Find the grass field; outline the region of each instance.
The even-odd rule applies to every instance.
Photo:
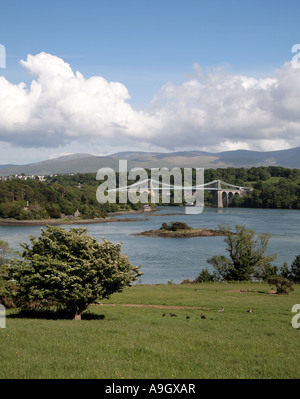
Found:
[[[108,379],[170,378],[179,379],[225,379],[252,378],[265,379],[289,379],[300,378],[300,350],[299,346],[300,330],[292,327],[291,320],[294,315],[291,311],[292,306],[300,302],[300,286],[295,286],[295,291],[288,295],[282,296],[269,294],[271,287],[266,284],[252,283],[236,283],[232,284],[212,283],[208,284],[165,285],[136,285],[119,294],[115,294],[101,305],[90,306],[85,319],[80,321],[64,319],[57,320],[13,317],[16,311],[7,311],[6,328],[0,329],[0,379],[22,379],[35,378],[54,379],[58,378],[69,379],[87,378]],[[154,305],[141,307],[123,306],[127,304]],[[201,310],[192,307],[201,307],[206,319],[201,319]],[[169,312],[175,313],[178,317],[170,317]],[[250,307],[254,309],[252,313],[246,312]],[[217,312],[224,305],[225,311]]]

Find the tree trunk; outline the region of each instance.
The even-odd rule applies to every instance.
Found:
[[[80,311],[76,311],[74,316],[73,320],[81,320],[81,318],[82,312]]]

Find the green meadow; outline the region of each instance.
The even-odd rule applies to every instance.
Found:
[[[83,320],[76,321],[65,318],[60,319],[20,317],[15,310],[7,310],[6,328],[0,329],[0,379],[78,379],[82,378],[97,379],[190,379],[294,379],[300,376],[300,330],[292,327],[292,305],[300,303],[300,286],[296,285],[294,291],[288,295],[275,295],[270,293],[271,287],[264,283],[206,283],[200,284],[136,285],[117,294],[112,295],[110,299],[89,307]],[[206,319],[200,318],[202,311]],[[224,306],[224,312],[217,311]],[[178,317],[170,317],[172,312]]]

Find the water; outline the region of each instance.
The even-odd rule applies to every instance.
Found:
[[[123,242],[122,252],[127,254],[131,263],[135,265],[142,265],[143,275],[140,282],[146,284],[166,283],[170,282],[179,283],[186,279],[194,279],[205,266],[211,271],[211,266],[206,263],[207,259],[214,255],[221,254],[227,255],[224,237],[162,238],[157,237],[135,236],[131,234],[159,228],[163,222],[169,223],[175,221],[185,222],[192,227],[208,227],[214,229],[218,229],[218,224],[234,226],[239,223],[259,233],[269,232],[271,236],[267,253],[270,254],[277,253],[278,257],[274,263],[280,266],[286,261],[289,266],[296,256],[300,254],[300,210],[282,210],[230,208],[219,209],[206,207],[202,213],[197,215],[186,215],[183,207],[162,207],[158,212],[116,216],[118,218],[133,218],[137,222],[121,222],[98,224],[91,224],[70,227],[83,227],[87,228],[89,234],[101,241],[102,236],[115,243]],[[0,226],[0,239],[8,242],[13,249],[20,249],[20,242],[29,242],[29,235],[40,236],[41,226]],[[67,228],[71,226],[65,225],[61,227]],[[141,220],[145,218],[149,219],[147,221]]]

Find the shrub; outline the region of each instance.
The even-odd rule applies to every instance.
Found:
[[[160,229],[170,231],[186,230],[190,230],[191,228],[186,223],[182,222],[175,221],[177,222],[172,222],[169,226],[167,223],[163,223]]]
[[[298,255],[294,260],[291,265],[289,277],[293,282],[298,283],[300,282],[300,255]]]
[[[170,230],[170,226],[166,223],[164,222],[161,227],[160,229],[163,230],[169,231]]]
[[[196,281],[195,280],[193,281],[189,279],[186,279],[182,281],[181,284],[194,284]]]
[[[275,285],[277,290],[276,294],[288,294],[288,291],[293,291],[293,282],[283,277],[277,276],[276,276],[268,279],[268,281],[269,285],[273,286]]]
[[[195,281],[196,282],[202,283],[207,282],[214,282],[219,281],[219,279],[216,273],[217,272],[210,273],[207,268],[206,268],[202,270],[196,278]]]
[[[272,265],[267,263],[267,264],[264,265],[262,269],[257,275],[258,278],[263,280],[264,281],[268,281],[269,278],[277,276],[278,272],[278,266],[274,265],[273,267]],[[284,277],[283,275],[282,277]]]
[[[294,282],[295,283],[300,283],[300,255],[298,255],[294,260],[289,268],[287,262],[284,262],[283,266],[280,269],[280,276],[288,279]]]
[[[284,262],[282,267],[280,269],[280,276],[285,278],[289,279],[290,272],[289,267],[287,262]]]

